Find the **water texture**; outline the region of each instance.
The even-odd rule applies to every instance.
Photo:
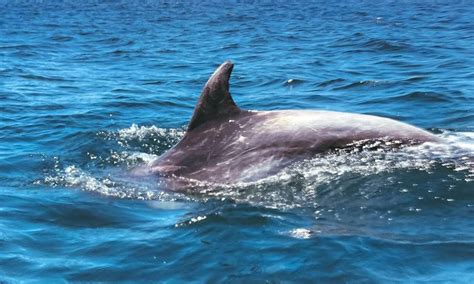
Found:
[[[474,8],[471,1],[319,1],[315,2],[247,1],[0,1],[0,281],[91,281],[242,282],[450,282],[473,283],[474,277]],[[133,167],[150,162],[182,138],[201,89],[214,68],[228,58],[235,63],[230,90],[241,108],[264,110],[289,109],[320,109],[372,114],[393,118],[430,130],[446,140],[444,145],[430,144],[378,151],[361,148],[316,156],[256,183],[213,186],[202,184],[183,192],[174,192],[154,178],[137,178],[129,173]]]

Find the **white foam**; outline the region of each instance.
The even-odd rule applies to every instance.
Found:
[[[436,167],[443,166],[452,170],[460,176],[464,176],[466,182],[474,182],[474,132],[449,132],[445,131],[440,135],[447,143],[427,143],[415,146],[409,146],[399,149],[378,151],[376,150],[366,151],[358,149],[349,152],[345,151],[331,153],[317,156],[311,159],[305,160],[284,169],[276,175],[264,178],[254,182],[229,184],[213,184],[205,182],[183,179],[185,183],[189,183],[189,192],[200,193],[196,198],[202,201],[208,198],[229,198],[237,202],[256,204],[271,208],[292,208],[306,206],[313,206],[317,201],[317,190],[320,186],[336,182],[345,176],[366,176],[394,171],[398,169],[413,169],[429,172]],[[127,175],[130,167],[141,163],[148,167],[158,156],[154,154],[134,151],[113,152],[107,159],[113,160],[112,165],[128,165],[127,169],[120,170],[116,167],[88,172],[74,165],[61,166],[57,162],[54,167],[55,173],[44,178],[44,182],[52,186],[78,187],[83,190],[119,198],[127,198],[147,200],[173,201],[180,200],[192,200],[188,196],[172,192],[168,190],[163,191],[158,180],[152,178],[146,181],[147,177]],[[120,131],[119,137],[143,139],[150,133],[162,133],[161,129],[154,127],[140,127],[134,125]],[[183,135],[184,131],[177,129],[164,131],[166,137]]]
[[[180,138],[184,135],[185,131],[179,128],[177,129],[171,129],[159,128],[155,126],[138,126],[137,124],[133,124],[128,128],[121,129],[117,132],[120,139],[128,140],[133,139],[143,140],[150,135],[156,135],[166,137],[176,138]]]
[[[153,200],[173,202],[179,200],[190,200],[182,194],[160,190],[160,185],[154,180],[135,180],[130,176],[114,176],[110,174],[106,176],[101,176],[97,171],[93,174],[83,170],[73,165],[74,166],[68,166],[62,170],[59,170],[53,175],[45,177],[44,183],[54,187],[61,186],[78,188],[85,191],[89,191],[98,193],[102,195],[118,198],[126,199]]]
[[[301,239],[308,239],[312,237],[313,236],[313,232],[310,230],[303,228],[297,228],[290,231],[289,230],[289,235],[294,238]]]
[[[204,182],[192,181],[194,185],[194,190],[199,191],[207,195],[222,198],[230,198],[238,202],[243,202],[261,205],[271,208],[291,208],[303,206],[317,202],[316,193],[319,186],[338,181],[344,176],[365,176],[381,174],[403,169],[424,171],[428,173],[432,172],[435,167],[443,166],[462,174],[466,182],[474,181],[473,149],[474,145],[474,133],[444,132],[440,135],[447,143],[427,143],[420,145],[402,147],[401,149],[383,149],[367,151],[356,149],[350,152],[342,151],[319,155],[313,158],[294,164],[275,175],[252,182],[241,182],[230,185],[226,184],[212,184]],[[374,145],[366,145],[369,149],[374,147],[382,142],[374,142]],[[281,192],[274,188],[284,188]]]

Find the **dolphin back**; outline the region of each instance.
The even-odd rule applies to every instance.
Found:
[[[193,180],[223,183],[242,181],[249,182],[275,174],[283,168],[293,163],[333,149],[343,149],[360,145],[353,143],[380,140],[397,142],[390,145],[421,143],[429,141],[436,142],[437,137],[426,131],[404,123],[387,118],[361,114],[311,110],[249,111],[240,109],[235,103],[229,91],[229,81],[233,67],[232,63],[228,61],[220,65],[205,84],[189,124],[187,133],[176,145],[158,158],[152,165],[152,172],[165,177],[181,177]]]

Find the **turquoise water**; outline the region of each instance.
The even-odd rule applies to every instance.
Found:
[[[474,282],[474,87],[474,6],[471,1],[349,1],[344,4],[322,1],[301,4],[264,1],[187,2],[181,1],[0,1],[0,280],[8,282],[37,280],[41,282],[86,281],[247,282],[447,282]],[[420,145],[394,151],[371,151],[336,153],[317,157],[283,170],[277,175],[255,183],[196,188],[180,193],[164,187],[155,179],[139,179],[129,173],[134,166],[152,161],[181,138],[201,89],[213,69],[228,58],[236,63],[230,85],[235,100],[244,109],[321,109],[373,114],[393,118],[430,130],[448,142],[442,145]]]

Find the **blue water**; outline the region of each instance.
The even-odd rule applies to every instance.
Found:
[[[474,8],[471,1],[324,1],[299,3],[278,1],[211,1],[12,1],[0,0],[0,281],[84,281],[257,282],[460,282],[474,282]],[[152,161],[181,138],[201,89],[213,69],[228,58],[235,63],[230,89],[237,103],[244,109],[323,109],[371,114],[393,118],[430,130],[447,141],[446,145],[425,145],[384,152],[332,153],[294,165],[277,175],[255,183],[191,189],[186,192],[175,192],[153,179],[138,179],[130,174],[132,167]]]

